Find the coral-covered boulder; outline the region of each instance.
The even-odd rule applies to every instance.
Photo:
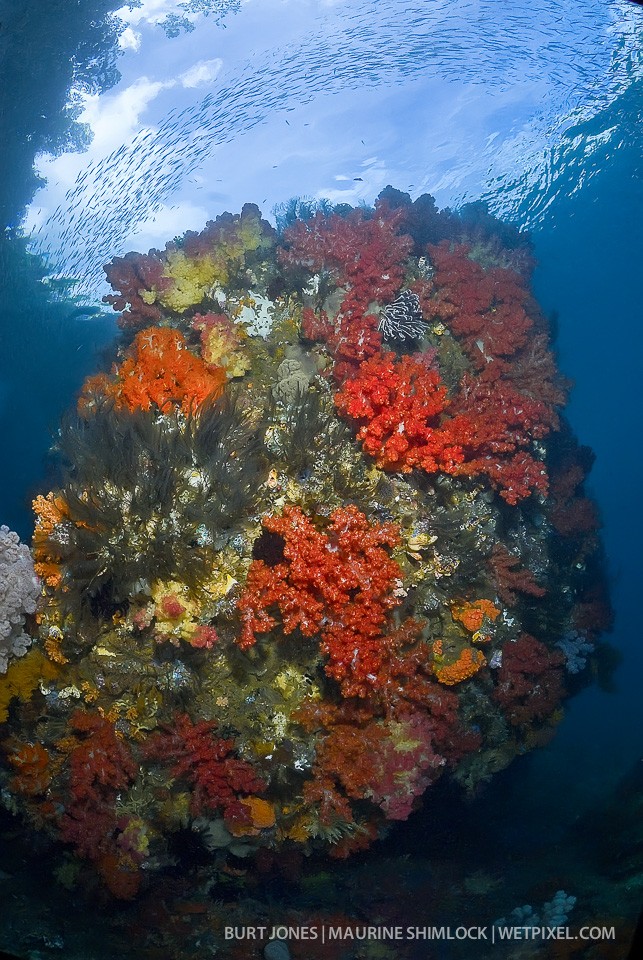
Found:
[[[465,220],[389,189],[372,209],[320,211],[277,234],[250,205],[156,251],[117,258],[107,268],[122,331],[114,366],[89,378],[57,438],[58,484],[36,498],[32,560],[5,527],[0,532],[0,669],[0,743],[7,762],[0,774],[1,795],[72,858],[78,878],[94,876],[115,898],[130,899],[171,869],[174,879],[199,849],[216,881],[252,882],[254,865],[316,853],[341,857],[369,846],[431,800],[433,784],[444,776],[474,788],[509,760],[551,737],[566,698],[590,681],[609,615],[600,567],[596,509],[582,489],[590,458],[574,441],[562,415],[566,386],[556,369],[546,324],[527,287],[529,248],[524,238],[505,251],[502,226],[487,216],[484,242],[471,243]]]

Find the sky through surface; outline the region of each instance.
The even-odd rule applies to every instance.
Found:
[[[602,111],[641,71],[641,39],[637,36],[638,10],[624,0],[577,2],[569,0],[537,0],[508,4],[503,0],[385,0],[261,0],[192,4],[211,8],[210,16],[190,14],[192,29],[169,38],[158,23],[185,13],[176,0],[143,0],[141,7],[122,9],[120,83],[104,95],[86,97],[80,121],[90,124],[94,138],[87,152],[40,158],[37,169],[48,181],[30,206],[24,229],[34,235],[34,250],[45,255],[54,274],[82,278],[78,292],[93,299],[103,293],[102,264],[130,249],[147,250],[188,229],[198,229],[223,210],[237,211],[247,201],[257,202],[265,212],[292,196],[325,197],[335,202],[370,202],[388,182],[414,196],[430,191],[441,206],[486,197],[498,214],[517,218],[522,227],[536,223],[557,194],[551,171],[565,169],[558,154],[568,148],[578,154],[574,125]],[[590,158],[595,144],[588,140],[581,152]],[[602,143],[610,130],[595,135]]]

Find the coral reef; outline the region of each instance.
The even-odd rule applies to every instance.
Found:
[[[126,899],[172,875],[199,850],[212,887],[247,883],[270,862],[282,870],[314,852],[342,858],[375,842],[430,798],[437,778],[450,777],[471,792],[516,756],[548,740],[561,716],[564,700],[590,682],[606,645],[600,634],[609,624],[595,508],[582,489],[591,458],[574,441],[561,413],[567,386],[556,370],[546,322],[529,293],[529,243],[479,208],[440,213],[429,196],[414,201],[389,187],[370,210],[291,204],[279,236],[251,204],[155,251],[117,258],[106,267],[122,332],[111,368],[88,379],[56,438],[57,483],[34,500],[33,570],[25,548],[3,527],[1,647],[13,659],[0,681],[0,744],[7,760],[0,782],[3,801],[66,851],[61,873],[97,880],[116,898]]]

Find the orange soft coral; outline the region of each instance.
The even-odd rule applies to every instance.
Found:
[[[16,772],[11,782],[11,788],[17,792],[30,796],[36,796],[44,793],[51,782],[50,754],[39,742],[31,743],[17,744],[8,757],[9,762]]]
[[[36,515],[36,521],[32,545],[35,572],[46,585],[57,588],[62,582],[62,574],[60,566],[60,558],[52,548],[52,535],[56,527],[70,515],[64,497],[50,493],[45,497],[39,494],[33,502],[33,508]]]
[[[150,410],[154,405],[165,414],[178,405],[186,413],[192,412],[208,397],[220,393],[226,381],[225,370],[208,365],[188,348],[184,337],[179,331],[164,327],[150,327],[138,333],[123,362],[114,368],[112,378],[90,378],[81,395],[78,408],[88,411],[97,392],[113,399],[117,408]]]

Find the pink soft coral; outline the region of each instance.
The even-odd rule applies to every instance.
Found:
[[[532,299],[519,274],[509,269],[498,267],[486,271],[468,256],[470,249],[466,244],[451,245],[447,240],[428,248],[431,259],[436,269],[432,282],[432,296],[422,298],[425,311],[444,320],[452,331],[460,340],[476,368],[481,369],[493,358],[512,356],[525,343],[534,322],[527,311]]]
[[[326,269],[333,273],[339,286],[348,288],[341,309],[342,314],[365,313],[369,303],[376,300],[386,302],[392,300],[402,284],[404,276],[404,262],[414,246],[410,237],[399,233],[403,213],[382,207],[369,217],[360,209],[353,210],[345,217],[334,214],[327,216],[319,212],[312,219],[296,222],[284,232],[285,249],[280,251],[280,261],[287,266],[303,266],[315,273]]]

